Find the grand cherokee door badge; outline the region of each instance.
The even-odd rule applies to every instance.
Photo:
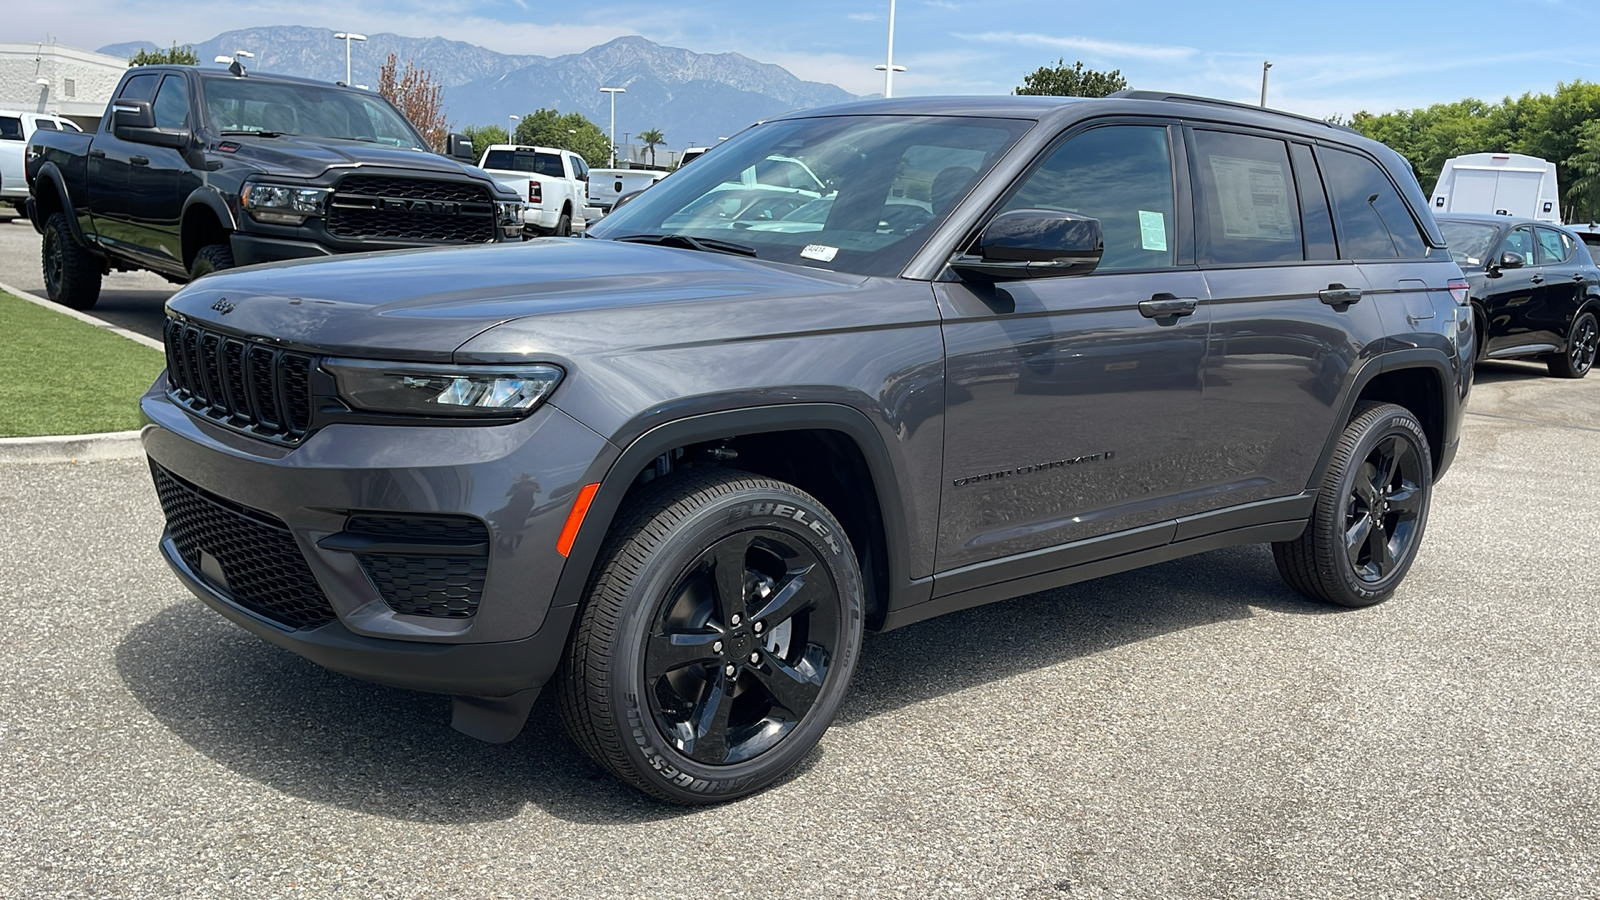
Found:
[[[1008,478],[1041,473],[1045,471],[1096,462],[1109,461],[1115,457],[1115,451],[1104,452],[1031,465],[1022,466],[1011,469],[962,478],[955,479],[952,484],[957,487],[984,482],[996,481]]]

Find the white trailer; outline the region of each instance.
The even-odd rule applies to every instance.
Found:
[[[1530,218],[1561,225],[1560,198],[1555,164],[1535,157],[1508,153],[1479,153],[1456,157],[1446,161],[1433,192],[1432,205],[1435,214],[1454,213],[1478,213]]]

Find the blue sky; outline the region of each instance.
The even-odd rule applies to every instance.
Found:
[[[1179,91],[1247,101],[1258,99],[1262,60],[1272,60],[1269,105],[1313,115],[1410,107],[1474,96],[1494,100],[1579,79],[1600,81],[1600,3],[1571,0],[1523,0],[1519,4],[1468,2],[1206,3],[1161,1],[1114,4],[1050,0],[898,0],[894,60],[909,70],[895,78],[896,94],[1007,93],[1029,72],[1060,57],[1101,69],[1119,68],[1135,87]],[[247,0],[195,3],[180,0],[14,0],[0,22],[0,41],[34,41],[51,37],[63,44],[91,48],[126,40],[196,42],[236,27],[291,24],[464,40],[504,52],[560,56],[630,33],[699,52],[737,52],[861,94],[882,90],[882,75],[871,70],[884,56],[888,1],[775,3],[744,0],[554,3],[543,0]]]

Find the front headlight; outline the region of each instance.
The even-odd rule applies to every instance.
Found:
[[[518,201],[495,201],[498,225],[505,226],[516,226],[522,224],[522,212],[525,205]]]
[[[242,189],[240,203],[256,220],[277,224],[300,225],[310,216],[322,216],[326,208],[331,189],[321,188],[304,188],[255,182],[247,182]]]
[[[529,415],[554,388],[564,373],[553,365],[465,366],[394,363],[331,358],[321,364],[336,377],[340,396],[352,407],[372,412],[432,416],[507,418]]]

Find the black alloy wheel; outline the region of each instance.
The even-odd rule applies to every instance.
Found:
[[[1292,588],[1310,597],[1349,607],[1369,606],[1387,599],[1400,584],[1415,558],[1423,536],[1431,498],[1433,472],[1428,440],[1414,414],[1399,405],[1367,402],[1360,405],[1339,440],[1321,485],[1311,520],[1297,539],[1273,544],[1274,559],[1282,577]]]
[[[598,558],[579,620],[557,677],[563,723],[579,748],[618,777],[653,796],[679,803],[716,803],[753,793],[784,777],[814,749],[841,704],[861,648],[864,593],[859,567],[843,527],[818,501],[792,485],[732,469],[691,469],[647,484],[619,510]]]
[[[1547,365],[1552,375],[1567,378],[1583,378],[1594,365],[1600,341],[1600,322],[1593,311],[1583,311],[1576,317],[1569,332],[1566,352],[1549,358]]]
[[[656,727],[680,752],[704,764],[717,765],[751,759],[777,746],[815,705],[839,644],[840,613],[834,584],[814,552],[802,542],[778,530],[741,531],[720,540],[699,557],[669,593],[646,640],[644,674]]]
[[[95,306],[100,293],[103,265],[102,260],[79,245],[73,235],[66,215],[59,211],[49,215],[45,222],[41,251],[42,272],[48,297],[52,301],[76,310],[86,310]]]

